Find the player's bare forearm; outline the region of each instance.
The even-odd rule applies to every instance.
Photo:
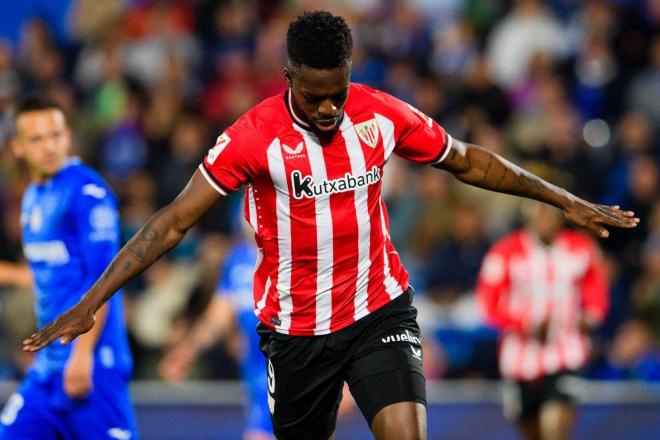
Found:
[[[102,332],[104,327],[107,314],[108,305],[104,304],[95,314],[96,319],[94,325],[90,331],[80,336],[72,350],[72,355],[82,354],[87,355],[93,354],[94,350]]]
[[[455,142],[453,147],[444,161],[436,166],[451,172],[458,180],[471,185],[490,190],[534,199],[551,204],[561,209],[573,202],[577,198],[565,190],[549,183],[492,152],[484,148],[478,146],[460,142]]]
[[[198,169],[193,176],[186,187],[171,204],[157,212],[141,230],[124,246],[95,283],[77,304],[41,330],[23,341],[23,350],[35,352],[59,337],[66,344],[79,335],[88,332],[94,324],[96,311],[118,290],[135,275],[139,274],[180,241],[191,226],[220,199],[221,195],[210,186]]]
[[[592,204],[542,179],[486,149],[478,146],[456,141],[448,156],[436,167],[451,172],[456,178],[465,183],[482,188],[495,191],[530,198],[553,205],[563,210],[566,218],[576,225],[588,229],[602,237],[607,237],[609,233],[601,224],[624,228],[631,228],[636,226],[639,221],[632,211],[621,211],[618,206],[609,206]]]
[[[101,307],[111,296],[131,279],[153,264],[156,260],[181,241],[186,232],[177,228],[175,219],[168,206],[155,214],[147,223],[119,252],[108,266],[101,276],[81,301],[89,305],[95,311]]]

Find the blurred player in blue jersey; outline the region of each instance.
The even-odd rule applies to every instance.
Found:
[[[15,154],[25,162],[32,181],[23,196],[21,218],[24,253],[32,274],[37,322],[40,328],[79,301],[82,295],[95,281],[119,249],[119,220],[116,200],[104,180],[94,171],[69,155],[71,134],[62,111],[55,103],[44,97],[32,96],[17,106],[15,119],[16,131],[11,147]],[[129,395],[128,384],[132,369],[132,361],[125,330],[121,295],[117,295],[98,311],[94,328],[69,346],[56,342],[38,354],[16,393],[10,397],[0,417],[0,439],[42,440],[77,439],[110,439],[133,440],[137,438],[136,423]],[[25,282],[25,276],[16,276],[16,283]],[[21,268],[16,266],[16,274],[20,275]]]
[[[253,273],[257,258],[257,248],[249,239],[243,239],[235,244],[228,253],[220,271],[220,275],[213,298],[202,316],[193,324],[192,329],[167,353],[160,366],[161,375],[168,380],[177,381],[185,379],[198,353],[212,344],[221,337],[238,355],[241,377],[247,392],[247,419],[243,440],[274,440],[268,404],[266,361],[259,349],[259,338],[256,329],[258,322],[253,310]],[[234,342],[239,342],[238,347],[231,346]]]

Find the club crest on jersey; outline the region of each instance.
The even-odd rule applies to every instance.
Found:
[[[283,149],[289,155],[285,157],[287,158],[304,157],[304,153],[303,152],[304,148],[304,144],[301,140],[295,148],[289,146],[283,143],[281,144]]]
[[[374,184],[381,180],[381,169],[374,165],[371,170],[362,175],[355,177],[348,172],[341,178],[329,180],[324,180],[320,183],[316,184],[312,176],[303,176],[299,170],[296,170],[291,173],[291,179],[293,190],[293,194],[295,199],[309,198],[354,190]]]
[[[374,119],[372,119],[367,121],[353,125],[360,139],[367,145],[372,148],[375,148],[378,142],[379,136],[379,131],[377,121]]]

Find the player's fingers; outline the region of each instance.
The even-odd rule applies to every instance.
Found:
[[[605,238],[609,237],[609,231],[596,223],[593,222],[588,225],[589,229],[594,233],[600,237]]]
[[[53,341],[60,335],[57,326],[52,323],[44,328],[43,330],[34,334],[29,338],[23,342],[23,350],[33,352],[39,350]]]
[[[634,211],[620,211],[614,208],[618,208],[603,205],[599,205],[598,208],[599,216],[594,220],[596,221],[605,223],[614,226],[628,228],[635,227],[641,219],[634,217]]]

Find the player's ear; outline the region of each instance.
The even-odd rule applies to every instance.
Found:
[[[9,144],[10,147],[15,156],[19,159],[23,157],[23,148],[19,142],[16,136],[15,136],[10,139]]]
[[[293,87],[293,82],[291,73],[287,67],[284,67],[283,69],[283,73],[285,81],[288,87],[291,88]]]

